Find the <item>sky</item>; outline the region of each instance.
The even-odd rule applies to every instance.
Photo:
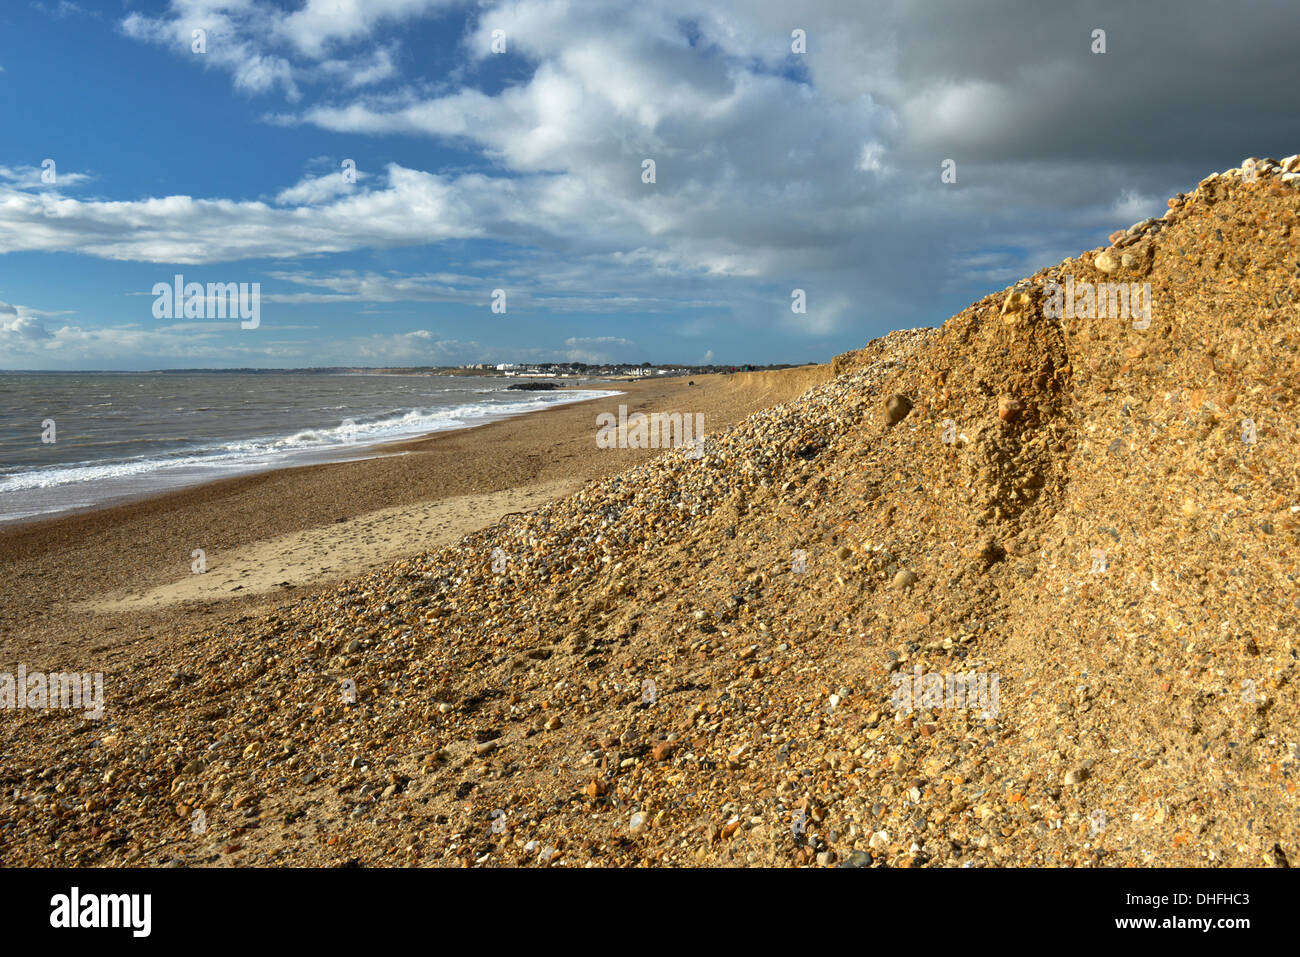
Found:
[[[3,0],[0,12],[0,369],[46,370],[423,365],[547,361],[757,364],[823,361],[894,329],[938,325],[973,301],[1043,267],[1105,243],[1108,233],[1164,211],[1166,198],[1250,156],[1279,158],[1300,151],[1300,7],[1294,1],[1050,3],[954,0],[511,0]],[[205,297],[194,315],[166,312],[154,287],[182,282],[259,284],[258,324],[219,317]]]

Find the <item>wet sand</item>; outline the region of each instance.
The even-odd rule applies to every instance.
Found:
[[[349,575],[451,542],[512,512],[524,511],[578,489],[586,481],[625,470],[662,453],[653,449],[597,449],[595,417],[625,404],[630,412],[704,412],[706,433],[722,430],[758,409],[791,399],[829,376],[828,365],[773,372],[696,377],[611,385],[626,394],[541,411],[472,428],[384,446],[385,456],[359,461],[301,467],[229,479],[100,510],[0,528],[0,660],[48,667],[110,665],[126,656],[165,654],[168,638],[222,618],[251,614]],[[195,550],[203,551],[206,572],[194,574]]]

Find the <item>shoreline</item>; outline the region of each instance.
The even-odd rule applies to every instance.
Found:
[[[577,490],[587,481],[621,472],[664,453],[656,449],[598,449],[596,417],[625,403],[632,412],[703,410],[708,434],[722,430],[760,408],[791,399],[831,376],[827,364],[766,373],[741,373],[664,381],[622,384],[619,394],[560,405],[479,425],[381,444],[383,454],[347,461],[296,466],[215,480],[97,509],[0,526],[0,659],[53,666],[128,667],[143,654],[170,654],[170,645],[226,616],[249,614],[391,561],[453,542],[513,511],[525,511]],[[206,568],[200,588],[191,568],[195,549],[204,551]]]
[[[381,456],[402,453],[389,448],[432,439],[436,436],[475,429],[496,422],[519,418],[561,407],[624,394],[611,388],[592,388],[585,384],[572,384],[548,390],[547,394],[581,391],[603,392],[608,394],[584,399],[575,399],[489,417],[471,424],[389,437],[363,443],[291,450],[281,454],[288,460],[281,463],[243,466],[200,463],[191,467],[209,472],[187,480],[179,476],[167,476],[164,466],[136,476],[135,483],[146,487],[140,490],[111,492],[96,501],[52,508],[28,515],[0,516],[0,532],[78,515],[84,515],[229,480],[311,466],[344,464]],[[70,483],[63,487],[70,494],[85,483]],[[122,479],[117,477],[95,481],[122,484]],[[531,395],[531,391],[521,390],[519,396]]]

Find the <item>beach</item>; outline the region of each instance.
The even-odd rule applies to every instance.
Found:
[[[277,470],[227,479],[85,513],[0,528],[0,660],[110,667],[141,653],[136,642],[160,643],[160,654],[170,637],[227,617],[251,614],[316,586],[449,543],[512,512],[522,512],[578,489],[585,481],[623,471],[663,452],[656,449],[598,448],[596,418],[602,413],[702,412],[708,434],[734,424],[754,410],[795,397],[830,374],[826,365],[778,371],[603,384],[598,387],[623,394],[525,414],[481,426],[375,447],[374,458]],[[202,550],[206,571],[194,574],[194,550]]]
[[[1290,867],[1299,858],[1296,551],[1300,537],[1291,437],[1300,426],[1300,341],[1276,291],[1293,291],[1294,226],[1300,205],[1294,156],[1254,177],[1218,173],[1170,201],[1169,212],[977,301],[939,327],[897,330],[821,367],[619,386],[626,393],[397,445],[386,458],[271,472],[0,533],[7,802],[0,804],[0,849],[7,864],[163,866],[407,866]],[[625,411],[705,414],[703,449],[598,449],[596,423]],[[1043,306],[1051,288],[1098,288],[1113,275],[1152,286],[1154,316],[1055,317]],[[1259,264],[1223,269],[1245,248]],[[191,574],[196,549],[204,549],[207,572]]]

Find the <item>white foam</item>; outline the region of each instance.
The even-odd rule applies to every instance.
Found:
[[[142,456],[107,462],[92,461],[23,471],[0,477],[0,495],[91,483],[103,483],[143,477],[164,480],[168,475],[187,480],[174,484],[188,484],[214,477],[288,466],[301,454],[310,454],[314,461],[359,457],[365,447],[425,434],[462,428],[559,405],[621,394],[615,391],[577,390],[560,393],[531,394],[514,402],[470,403],[438,409],[410,409],[369,422],[344,420],[335,426],[302,430],[286,436],[241,439],[214,446],[200,446],[163,456]],[[15,511],[0,498],[0,520],[14,517]]]

